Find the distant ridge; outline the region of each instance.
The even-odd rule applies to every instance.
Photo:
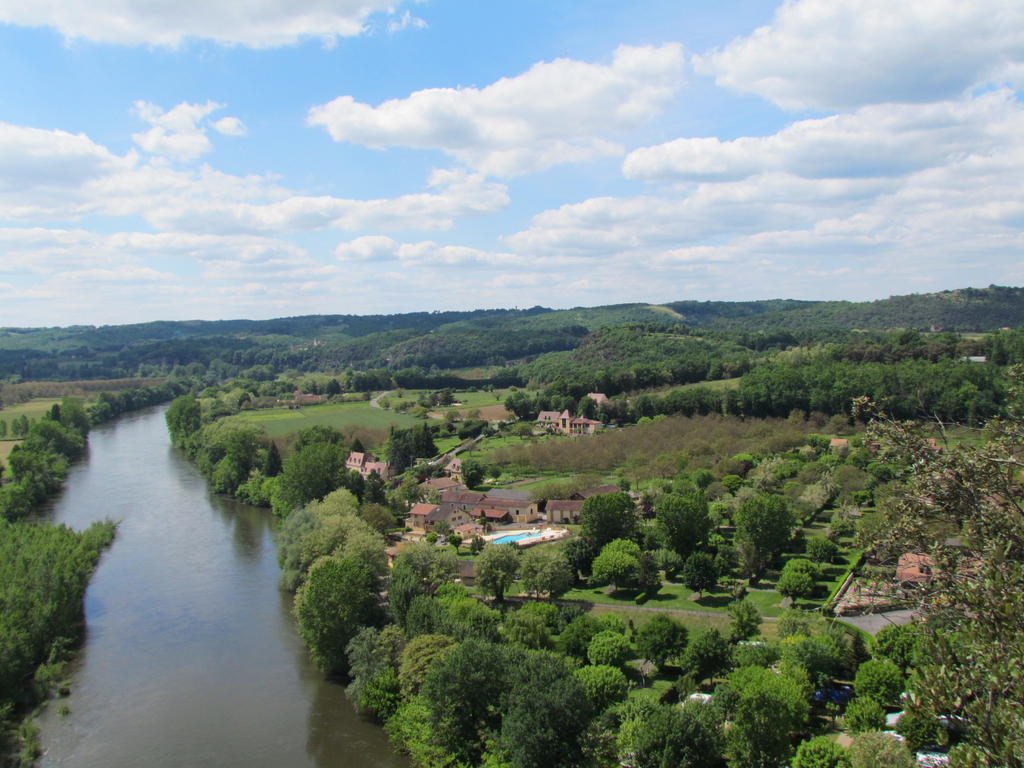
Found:
[[[240,368],[265,365],[275,370],[329,368],[418,368],[443,370],[474,366],[508,365],[546,353],[577,349],[591,333],[610,327],[642,324],[730,336],[773,336],[775,344],[841,339],[855,333],[899,330],[981,332],[1024,325],[1024,288],[994,286],[899,296],[870,302],[771,300],[729,302],[684,300],[658,305],[636,303],[554,310],[543,307],[370,315],[313,315],[266,320],[164,321],[122,325],[51,328],[0,328],[0,377],[83,379],[168,373],[175,366],[222,360]]]

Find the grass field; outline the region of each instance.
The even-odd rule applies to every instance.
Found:
[[[2,440],[0,443],[0,460],[5,461],[7,457],[10,453],[14,446],[20,444],[21,440]]]
[[[60,399],[43,398],[35,399],[19,404],[6,407],[0,409],[0,419],[7,420],[9,423],[11,419],[25,414],[29,419],[37,419],[45,413],[50,410],[53,404],[60,402]]]
[[[306,407],[298,409],[277,409],[243,412],[240,417],[260,426],[272,437],[282,437],[312,426],[321,425],[339,429],[356,426],[372,429],[386,429],[392,426],[406,428],[414,425],[419,421],[411,416],[373,407],[365,402],[359,402]]]

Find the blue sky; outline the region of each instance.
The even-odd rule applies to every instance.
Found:
[[[486,2],[353,0],[261,0],[257,2],[0,0],[0,324],[31,326],[545,305],[564,307],[622,302],[753,298],[866,299],[967,286],[1024,283],[1024,5],[1017,0],[791,0],[784,2],[490,0]]]

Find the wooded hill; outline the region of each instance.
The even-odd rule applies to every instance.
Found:
[[[199,363],[205,370],[217,361],[239,369],[268,365],[271,370],[380,369],[395,371],[410,367],[445,370],[470,366],[519,364],[544,353],[578,350],[597,343],[590,334],[614,326],[661,326],[677,337],[658,344],[666,349],[682,343],[679,331],[691,330],[704,337],[703,346],[726,346],[726,356],[739,371],[747,364],[739,347],[756,350],[785,348],[798,343],[851,340],[859,332],[903,329],[978,332],[1024,325],[1024,288],[992,286],[904,296],[864,303],[779,300],[740,302],[679,301],[663,305],[629,304],[559,310],[537,307],[521,310],[479,310],[463,312],[423,312],[388,315],[316,315],[268,320],[166,321],[119,326],[48,328],[0,328],[0,376],[33,379],[83,379],[169,374],[174,368]],[[689,340],[687,355],[705,356]]]

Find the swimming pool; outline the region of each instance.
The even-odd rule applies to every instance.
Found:
[[[491,543],[496,544],[504,544],[518,542],[526,539],[537,538],[544,534],[540,532],[522,532],[524,533],[510,534],[501,536],[493,539]]]

